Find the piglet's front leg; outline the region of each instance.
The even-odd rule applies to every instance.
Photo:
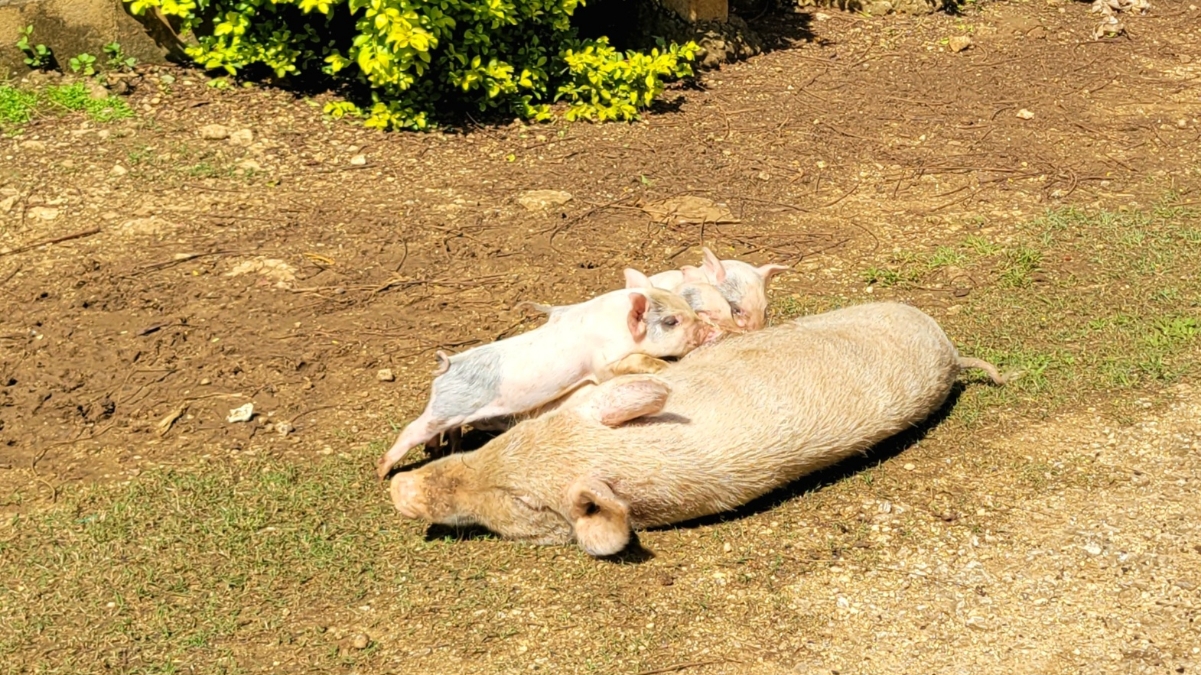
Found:
[[[597,374],[600,382],[622,375],[637,374],[656,374],[667,368],[669,364],[663,360],[642,354],[632,354],[612,363],[608,364]]]

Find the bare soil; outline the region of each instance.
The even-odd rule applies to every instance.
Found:
[[[1201,204],[1201,12],[1186,1],[1159,1],[1147,16],[1124,17],[1128,35],[1096,42],[1088,4],[1053,1],[974,4],[956,16],[870,18],[837,12],[768,14],[751,23],[772,45],[767,53],[671,90],[660,108],[631,125],[478,125],[427,134],[382,134],[320,117],[320,101],[261,87],[219,89],[193,70],[148,69],[129,99],[139,115],[128,123],[96,124],[78,116],[42,116],[0,143],[0,200],[13,195],[0,226],[0,512],[36,515],[81,486],[137,480],[147,470],[191,470],[250,458],[302,465],[329,455],[362,463],[362,491],[383,502],[371,478],[370,458],[424,403],[436,349],[460,350],[524,330],[538,320],[512,309],[519,300],[570,303],[619,286],[626,265],[652,272],[697,261],[702,243],[729,257],[793,265],[771,288],[778,315],[878,297],[903,298],[945,322],[954,339],[960,308],[990,282],[950,269],[918,284],[868,285],[864,271],[890,265],[899,251],[930,252],[974,234],[1002,244],[1039,213],[1064,206],[1120,211]],[[519,608],[492,636],[466,633],[471,616],[454,618],[462,637],[409,606],[368,620],[347,605],[313,611],[312,623],[369,626],[376,641],[392,622],[407,626],[406,645],[383,641],[372,657],[342,662],[362,672],[477,672],[478,659],[508,658],[502,670],[639,672],[675,665],[683,672],[1190,672],[1201,667],[1195,515],[1196,447],[1177,454],[1154,433],[1120,448],[1150,447],[1137,464],[1155,483],[1131,482],[1132,454],[1025,502],[1009,499],[994,464],[981,474],[950,456],[979,452],[1038,457],[1052,476],[1055,447],[1067,454],[1160,419],[1177,434],[1195,433],[1197,393],[1186,386],[1147,395],[1175,397],[1177,407],[1133,408],[1092,392],[1044,421],[1038,402],[989,409],[989,418],[913,472],[893,465],[891,485],[954,478],[978,516],[969,524],[930,487],[897,552],[877,536],[904,508],[848,477],[831,492],[876,549],[868,558],[790,553],[839,519],[801,504],[720,525],[726,547],[697,549],[713,524],[644,535],[660,557],[635,569],[578,560],[567,583],[585,586],[577,602],[553,602],[537,570],[577,556],[470,539],[426,552],[446,559],[471,555],[509,599],[479,602]],[[681,195],[710,199],[726,207],[736,223],[654,221],[643,207]],[[242,670],[296,672],[330,663],[289,661],[304,648],[228,643]],[[571,193],[566,204],[530,211],[517,198],[536,188]],[[1039,274],[1064,279],[1081,272],[1081,260],[1044,260]],[[210,123],[252,132],[246,141],[201,137]],[[588,612],[599,603],[611,624],[591,643]],[[258,416],[250,423],[227,423],[229,411],[251,401]],[[24,653],[26,668],[58,660],[36,650]],[[1101,509],[1089,494],[1121,478]],[[972,47],[952,53],[945,39],[969,34]],[[1006,502],[998,525],[984,499]],[[890,463],[921,461],[921,444]],[[1160,567],[1131,586],[1139,565]],[[1174,504],[1157,511],[1148,489]],[[509,586],[536,594],[526,605]],[[490,593],[467,583],[457,593]]]

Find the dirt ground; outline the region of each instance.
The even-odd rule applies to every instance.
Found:
[[[624,565],[594,562],[573,549],[533,549],[488,539],[423,541],[423,527],[395,523],[370,472],[375,453],[424,403],[436,349],[460,350],[532,327],[537,320],[512,309],[521,300],[567,304],[619,286],[625,265],[653,272],[698,260],[701,243],[728,257],[795,266],[771,287],[777,316],[880,297],[902,299],[931,312],[961,344],[979,327],[1015,316],[989,281],[950,269],[918,283],[870,283],[904,251],[933,251],[976,235],[1004,245],[1043,212],[1069,206],[1118,213],[1201,204],[1201,10],[1187,2],[1158,1],[1146,16],[1123,17],[1127,35],[1096,42],[1088,4],[1053,1],[972,4],[957,16],[869,18],[835,11],[765,15],[752,22],[772,46],[760,57],[704,74],[700,86],[672,88],[661,108],[632,125],[480,125],[428,134],[381,134],[321,118],[319,102],[270,88],[213,87],[196,71],[148,69],[129,99],[137,118],[105,125],[70,116],[41,116],[0,145],[0,514],[33,519],[95,486],[136,486],[146,474],[206,472],[219,465],[306,466],[340,459],[362,475],[349,489],[395,541],[422,541],[389,568],[406,601],[318,595],[301,623],[324,626],[313,642],[265,643],[232,629],[217,651],[174,652],[159,671],[136,659],[135,672],[249,672],[477,672],[482,662],[498,671],[743,673],[748,672],[1194,672],[1201,667],[1201,547],[1197,527],[1201,391],[1184,380],[1114,392],[1083,387],[1052,404],[1030,395],[972,401],[984,415],[888,457],[731,520],[644,534],[652,560]],[[9,672],[100,670],[83,642],[65,649],[54,629],[31,636],[7,623]],[[722,222],[688,223],[648,216],[661,201],[684,197],[711,199],[728,210]],[[1039,267],[1071,293],[1079,263],[1066,256]],[[531,189],[569,192],[570,201],[528,209],[519,198]],[[229,424],[229,411],[252,401],[258,418]],[[370,649],[339,648],[359,630],[371,637]],[[1184,274],[1174,283],[1196,298],[1197,279]],[[225,125],[232,137],[203,138],[210,124]],[[947,38],[967,35],[972,47],[954,53]],[[63,632],[90,620],[79,616],[56,624]],[[1022,482],[1006,473],[1026,460]],[[974,297],[992,298],[966,317]]]

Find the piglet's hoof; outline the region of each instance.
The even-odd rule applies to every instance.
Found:
[[[392,468],[392,463],[388,461],[387,457],[385,456],[377,460],[376,471],[379,479],[384,480],[387,478]]]

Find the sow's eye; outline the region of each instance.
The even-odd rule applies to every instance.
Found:
[[[731,311],[734,316],[742,316],[746,314],[745,310],[740,307],[736,305],[731,304]]]
[[[514,501],[524,507],[531,510],[539,510],[539,507],[535,503],[533,499],[526,495],[512,494],[511,496]]]
[[[666,326],[670,328],[676,327],[679,323],[679,319],[675,316],[670,316],[663,319],[662,323]]]

